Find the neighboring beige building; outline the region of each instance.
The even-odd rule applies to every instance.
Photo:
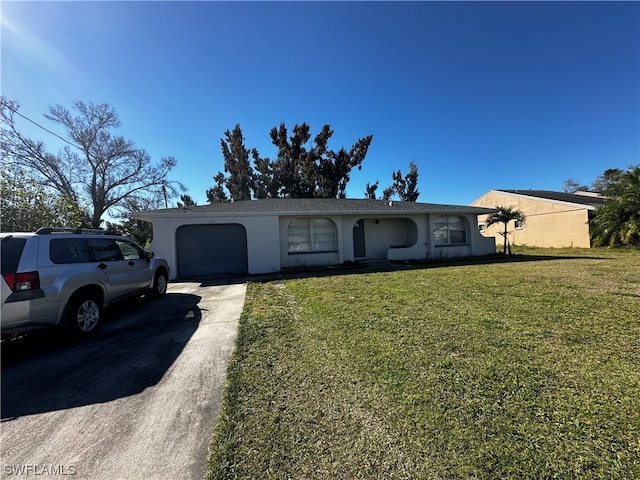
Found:
[[[594,210],[605,202],[605,198],[592,192],[577,192],[573,194],[540,190],[491,190],[470,204],[474,206],[483,207],[513,207],[526,215],[525,225],[517,225],[512,222],[508,223],[508,240],[513,245],[522,245],[559,248],[568,247],[590,248],[589,218]],[[486,223],[487,215],[478,216],[479,229],[484,236],[495,237],[497,243],[502,244],[503,238],[500,233],[504,231],[504,224],[500,223],[487,227]]]

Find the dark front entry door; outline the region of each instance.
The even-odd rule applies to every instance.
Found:
[[[355,224],[353,228],[354,258],[366,258],[365,239],[365,228],[364,219],[359,219]]]

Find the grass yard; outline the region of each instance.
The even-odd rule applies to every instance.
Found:
[[[379,273],[355,273],[250,283],[240,324],[236,350],[230,363],[223,410],[212,441],[209,479],[307,478],[312,479],[392,478],[405,479],[640,479],[640,251],[520,249],[512,262],[446,263]]]

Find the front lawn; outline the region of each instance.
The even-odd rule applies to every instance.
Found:
[[[640,479],[640,251],[527,249],[505,263],[432,264],[419,268],[377,273],[358,273],[250,283],[234,356],[230,362],[223,410],[212,441],[209,479],[307,478],[320,479],[372,478],[473,479]]]

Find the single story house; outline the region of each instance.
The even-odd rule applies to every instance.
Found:
[[[284,268],[311,265],[335,265],[350,261],[383,259],[402,260],[487,255],[495,252],[495,241],[479,234],[477,227],[477,216],[495,211],[491,208],[363,199],[260,199],[138,212],[133,217],[153,223],[153,251],[169,261],[172,278],[180,278],[232,274],[257,274],[277,272]]]
[[[596,208],[604,204],[607,198],[592,192],[583,192],[569,193],[540,190],[491,190],[472,202],[471,205],[481,207],[511,206],[524,213],[526,217],[524,224],[509,222],[508,227],[508,238],[511,244],[556,248],[569,247],[590,248],[590,238],[589,221]],[[479,229],[486,235],[502,240],[500,234],[504,229],[503,223],[486,226],[487,215],[479,216]]]

